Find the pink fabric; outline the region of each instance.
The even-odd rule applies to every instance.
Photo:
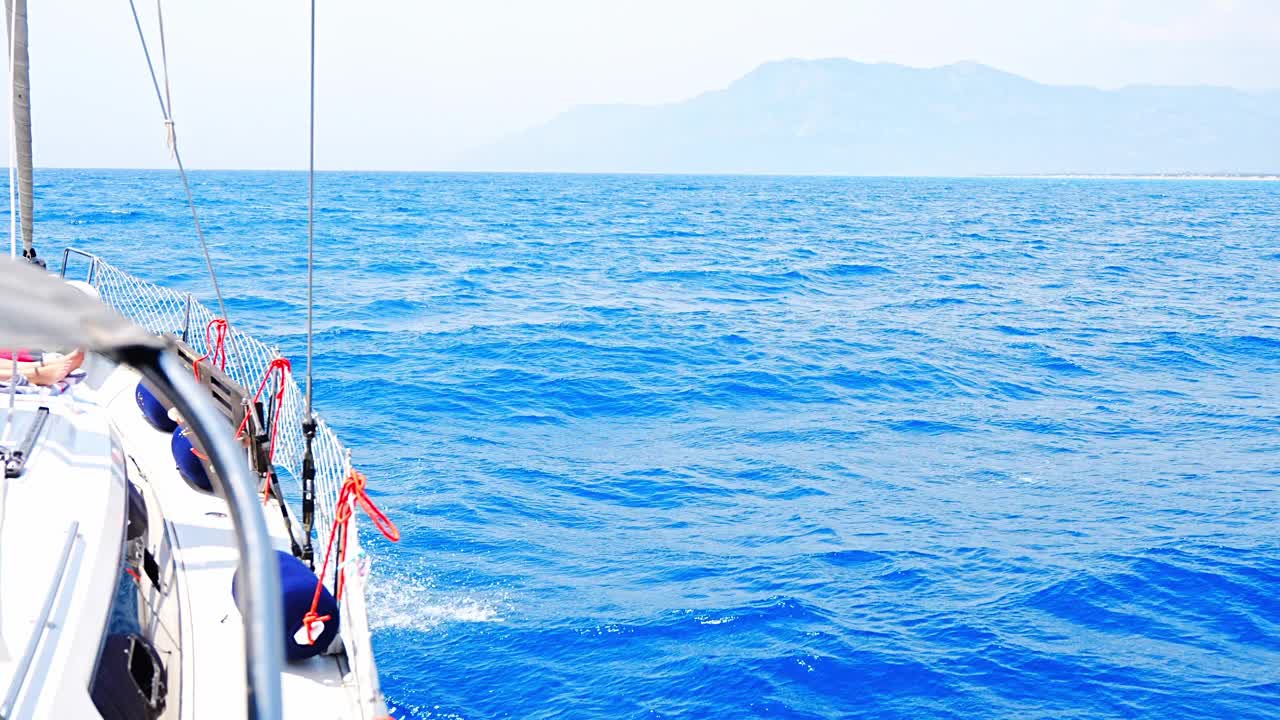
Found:
[[[25,350],[18,350],[16,359],[20,362],[34,362],[40,360],[40,357]],[[7,350],[0,350],[0,359],[7,360],[14,360],[14,355],[13,351]]]

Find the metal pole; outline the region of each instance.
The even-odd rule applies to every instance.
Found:
[[[225,501],[234,526],[240,558],[240,600],[246,662],[247,712],[249,720],[280,720],[282,716],[281,674],[284,656],[283,612],[278,565],[258,495],[256,477],[248,466],[243,449],[233,437],[231,431],[208,397],[172,352],[165,351],[144,362],[137,358],[127,358],[178,409],[207,451],[215,470],[215,488]]]

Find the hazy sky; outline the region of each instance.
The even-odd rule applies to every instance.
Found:
[[[665,103],[723,86],[769,59],[835,57],[927,67],[973,59],[1044,82],[1112,87],[1137,83],[1227,85],[1252,89],[1280,87],[1280,0],[883,0],[536,0],[370,0],[341,3],[319,0],[318,161],[323,168],[443,169],[455,152],[541,122],[578,103]],[[289,168],[306,166],[307,3],[302,0],[186,0],[164,3],[176,118],[185,158],[192,167]],[[126,0],[32,0],[30,9],[37,166],[168,167],[164,133]],[[155,4],[142,0],[139,9],[154,41]]]

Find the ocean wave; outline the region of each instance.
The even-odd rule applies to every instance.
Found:
[[[1280,185],[913,179],[344,174],[317,186],[315,403],[369,474],[371,491],[405,533],[399,545],[368,539],[376,561],[369,599],[382,684],[399,718],[841,718],[1273,717],[1280,692],[1280,623],[1275,448],[1280,416],[1272,391],[1280,374],[1280,287],[1274,280]],[[300,375],[306,354],[302,174],[202,173],[199,197],[212,197],[207,237],[232,321],[276,340]],[[162,173],[39,170],[38,247],[50,259],[66,243],[104,254],[113,264],[211,300],[212,291],[179,186]]]

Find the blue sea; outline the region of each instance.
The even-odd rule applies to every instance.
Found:
[[[395,718],[1016,718],[1278,718],[1280,706],[1280,182],[323,173],[318,179],[316,402],[368,474],[374,496],[405,533],[400,545],[370,539],[377,576],[370,595],[383,684]],[[193,184],[234,325],[271,337],[304,366],[306,177],[300,173],[196,172]],[[97,252],[138,276],[211,295],[178,178],[170,171],[38,171],[38,246],[51,260],[67,244]]]

